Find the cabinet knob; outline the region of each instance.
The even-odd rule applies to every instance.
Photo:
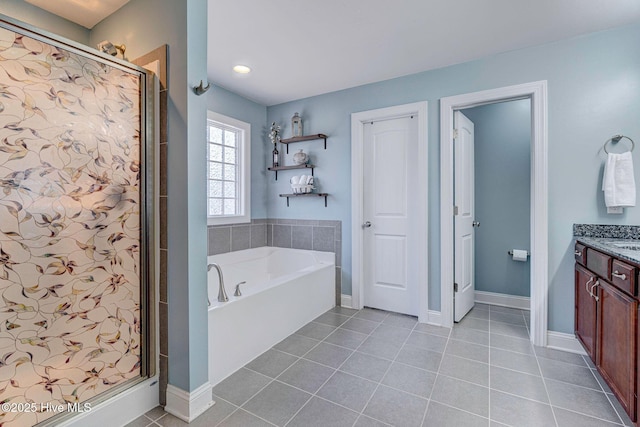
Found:
[[[612,273],[612,277],[613,276],[617,278],[622,280],[626,280],[626,274],[622,274],[617,270],[616,270]]]
[[[582,252],[580,251],[576,251],[578,250],[574,251],[574,255],[578,257],[582,257]]]
[[[372,225],[373,224],[369,221],[367,221],[361,225],[363,226],[361,227],[366,228],[370,228]]]

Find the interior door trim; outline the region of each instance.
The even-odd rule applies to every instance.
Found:
[[[351,114],[351,168],[352,214],[351,232],[352,242],[352,307],[358,309],[363,307],[364,284],[362,279],[364,270],[363,259],[363,230],[362,225],[366,220],[363,216],[364,209],[363,202],[363,190],[364,178],[362,174],[364,158],[364,123],[403,117],[414,115],[418,121],[418,155],[419,181],[424,184],[423,190],[416,194],[414,200],[419,211],[424,212],[424,221],[420,221],[420,225],[416,233],[421,236],[419,249],[422,259],[428,259],[428,127],[427,122],[428,102],[419,102],[366,111]],[[428,262],[420,263],[420,277],[425,278],[419,284],[419,322],[425,323],[429,321],[428,298]]]
[[[441,316],[442,326],[449,327],[453,326],[453,232],[454,228],[453,213],[453,116],[455,110],[509,100],[530,98],[532,103],[531,152],[531,222],[530,226],[531,240],[531,296],[530,300],[531,326],[531,340],[535,346],[547,346],[548,296],[549,279],[548,274],[548,151],[547,110],[547,80],[441,98],[440,103],[440,234]]]

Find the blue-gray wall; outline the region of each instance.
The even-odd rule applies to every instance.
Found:
[[[29,24],[57,35],[65,37],[79,43],[89,45],[90,31],[86,28],[25,2],[24,0],[2,0],[0,3],[0,14],[2,14]]]
[[[218,86],[214,86],[207,93],[207,108],[211,111],[221,114],[249,123],[251,128],[251,219],[258,219],[267,218],[267,180],[272,174],[268,176],[264,164],[267,153],[267,144],[265,140],[265,132],[267,120],[266,106],[258,104]]]
[[[316,199],[293,200],[289,209],[278,195],[286,186],[286,180],[268,181],[268,213],[270,217],[343,220],[343,293],[351,293],[350,113],[425,100],[429,101],[429,307],[434,310],[440,310],[440,259],[439,98],[482,90],[541,80],[548,80],[549,195],[549,330],[569,333],[573,332],[573,278],[572,223],[640,224],[640,208],[628,208],[623,216],[606,215],[600,184],[603,156],[600,150],[605,140],[618,133],[640,138],[640,55],[632,54],[640,44],[640,23],[555,43],[513,51],[462,64],[269,107],[266,122],[277,121],[287,126],[294,112],[299,111],[305,121],[305,133],[323,132],[329,135],[327,151],[322,150],[320,143],[296,144],[311,152],[322,190],[331,193],[327,209]],[[636,180],[640,179],[640,167],[636,167]],[[640,149],[633,154],[637,165]]]
[[[91,45],[105,39],[127,44],[127,58],[137,58],[165,44],[169,44],[168,143],[167,165],[168,175],[168,280],[167,295],[169,320],[168,341],[169,384],[186,391],[193,391],[208,380],[207,294],[206,281],[207,250],[206,215],[206,153],[206,97],[195,95],[191,88],[199,84],[201,79],[206,79],[207,35],[207,0],[132,0],[94,28],[91,33]]]
[[[640,43],[640,23],[551,44],[518,50],[462,64],[269,107],[265,124],[276,121],[288,126],[294,112],[299,111],[305,120],[305,133],[326,132],[330,137],[325,152],[318,141],[298,144],[313,156],[320,188],[330,193],[329,207],[314,199],[293,200],[289,209],[278,195],[286,186],[286,179],[274,180],[263,171],[268,165],[267,155],[254,173],[265,175],[267,216],[280,218],[337,219],[343,221],[343,293],[351,293],[350,113],[425,100],[429,101],[429,306],[434,310],[440,309],[439,126],[439,98],[469,92],[540,80],[548,80],[549,99],[549,329],[569,333],[573,331],[573,264],[571,225],[575,223],[640,224],[640,208],[630,208],[621,216],[607,215],[599,188],[603,158],[600,148],[605,140],[618,132],[636,138],[640,133],[640,55],[632,54]],[[206,248],[205,187],[204,163],[195,165],[196,157],[204,158],[204,147],[196,147],[192,140],[200,133],[203,141],[206,106],[194,101],[188,88],[207,76],[200,59],[206,58],[205,0],[133,0],[113,16],[99,24],[91,33],[90,45],[106,38],[126,42],[129,57],[135,57],[166,43],[170,45],[169,164],[169,193],[177,195],[169,207],[169,218],[183,218],[183,223],[170,220],[170,237],[174,250],[169,259],[170,298],[175,308],[171,313],[170,349],[178,366],[171,366],[171,384],[191,391],[201,383],[201,372],[206,372],[206,289],[200,284],[205,283]],[[16,13],[15,17],[64,35],[64,26],[40,24]],[[9,0],[7,4],[13,7],[20,1]],[[201,202],[195,201],[196,193],[201,194]],[[640,149],[633,155],[637,162]]]
[[[475,229],[475,290],[519,296],[530,297],[530,262],[514,262],[507,253],[511,248],[530,250],[530,197],[531,103],[528,99],[480,106],[462,111],[474,123],[475,145],[475,219],[480,222],[480,227]]]

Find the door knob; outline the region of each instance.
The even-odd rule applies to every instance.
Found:
[[[473,227],[480,227],[480,222],[478,221],[473,221],[472,224]]]
[[[369,221],[367,221],[361,225],[363,226],[361,227],[366,228],[370,228],[372,225],[373,224]]]

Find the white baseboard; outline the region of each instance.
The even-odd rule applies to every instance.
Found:
[[[585,351],[577,339],[573,334],[570,334],[552,331],[547,331],[547,347],[550,348],[564,351],[583,355],[587,355]]]
[[[352,296],[350,295],[342,294],[341,297],[341,306],[347,308],[352,308]]]
[[[431,325],[440,326],[442,325],[441,318],[441,312],[439,311],[429,310],[428,313],[427,319],[424,319],[424,323],[431,324]],[[347,308],[353,308],[352,303],[352,295],[341,294],[341,306]],[[423,318],[420,318],[419,321],[423,322]]]
[[[212,385],[207,382],[192,392],[187,392],[170,384],[167,386],[165,411],[175,416],[188,423],[195,419],[215,403],[212,398]]]
[[[159,394],[159,389],[158,378],[154,377],[132,387],[103,402],[92,406],[90,411],[84,412],[66,420],[56,423],[56,426],[63,427],[84,427],[101,425],[105,425],[104,421],[107,420],[109,425],[125,425],[141,415],[158,406]]]
[[[530,310],[530,298],[526,297],[516,296],[498,293],[479,291],[475,290],[475,302],[520,309],[526,310]]]
[[[441,312],[439,311],[429,310],[428,313],[428,318],[426,323],[437,326],[441,326],[442,324]]]

